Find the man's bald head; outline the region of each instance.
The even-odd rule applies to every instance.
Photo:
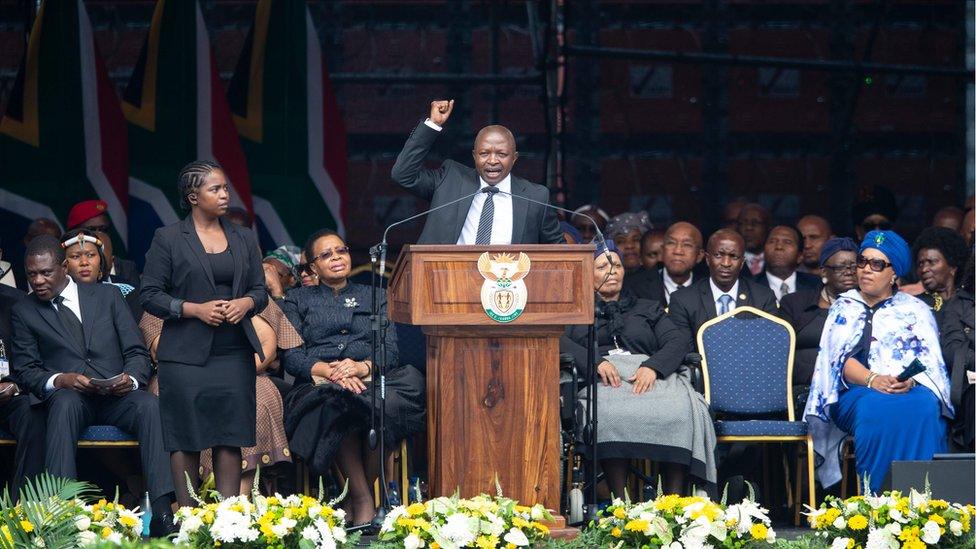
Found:
[[[472,153],[476,170],[484,182],[492,186],[496,185],[508,177],[518,156],[515,139],[511,131],[501,125],[492,125],[481,129],[476,137]]]
[[[701,231],[694,225],[688,222],[680,221],[669,226],[665,234],[665,238],[679,234],[688,234],[693,238],[694,242],[699,249],[703,246],[703,237]]]
[[[708,240],[706,248],[709,252],[713,252],[718,242],[725,240],[730,240],[735,242],[739,249],[740,254],[744,252],[745,248],[745,243],[741,234],[735,230],[729,229],[719,229],[712,234]]]
[[[500,125],[490,125],[482,128],[475,137],[475,149],[477,149],[479,142],[489,134],[496,134],[503,137],[508,140],[513,151],[517,150],[516,141],[512,132],[507,127]]]

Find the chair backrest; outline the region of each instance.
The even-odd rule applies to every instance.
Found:
[[[738,414],[760,414],[787,411],[789,421],[794,421],[792,390],[792,371],[795,336],[793,329],[787,322],[759,309],[743,306],[709,321],[702,325],[697,334],[698,347],[702,356],[702,367],[706,398],[714,411]]]

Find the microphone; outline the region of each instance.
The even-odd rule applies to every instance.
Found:
[[[385,273],[386,252],[387,246],[387,236],[391,228],[398,226],[427,215],[431,213],[474,197],[481,193],[481,188],[477,191],[433,208],[428,209],[399,221],[393,223],[386,227],[383,234],[381,243],[371,248],[371,252],[379,252],[380,259],[379,273]]]
[[[589,220],[593,226],[596,233],[595,240],[598,250],[602,249],[609,262],[611,260],[610,253],[607,247],[604,235],[593,218],[589,215],[564,208],[523,196],[513,194],[509,192],[498,190],[498,194],[505,195],[532,203],[551,209],[564,212],[574,216],[581,216]]]

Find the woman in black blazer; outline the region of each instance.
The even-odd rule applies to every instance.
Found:
[[[264,308],[268,302],[258,244],[252,231],[234,225],[221,218],[229,207],[228,179],[217,163],[198,160],[187,165],[178,176],[181,206],[192,211],[184,220],[157,230],[147,256],[142,281],[141,303],[146,311],[164,320],[157,351],[160,408],[166,449],[170,452],[178,502],[182,506],[194,506],[184,480],[187,476],[198,485],[199,451],[212,447],[217,492],[226,498],[238,494],[241,476],[241,448],[255,445],[255,383],[254,352],[263,358],[260,342],[250,321],[241,322]]]

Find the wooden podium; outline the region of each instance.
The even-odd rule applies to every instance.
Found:
[[[558,339],[567,324],[591,324],[594,312],[593,283],[593,245],[529,245],[493,246],[414,245],[403,248],[388,289],[389,317],[396,322],[422,326],[427,338],[427,390],[428,458],[431,496],[449,495],[459,489],[462,497],[495,493],[496,474],[505,495],[526,504],[542,503],[551,510],[559,510],[560,480]],[[520,316],[506,323],[490,318],[482,304],[482,288],[487,279],[482,273],[487,264],[478,262],[486,251],[489,259],[517,260],[524,252],[532,264],[523,279],[526,302]],[[506,288],[519,285],[517,281],[511,286],[501,286],[498,304],[503,320],[512,297]],[[520,275],[509,270],[506,274],[515,279]]]

